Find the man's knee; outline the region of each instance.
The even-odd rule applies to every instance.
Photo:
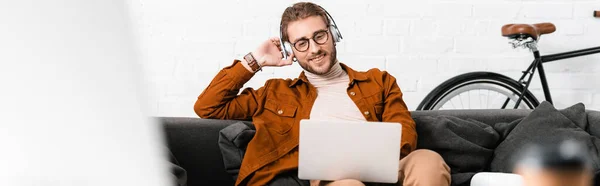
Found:
[[[439,160],[443,161],[443,159],[441,156],[441,155],[434,151],[426,149],[418,149],[420,150],[416,150],[409,154],[414,156],[414,158],[419,159],[430,160],[434,160],[439,161]]]
[[[412,152],[406,157],[400,161],[400,179],[404,178],[403,180],[405,185],[450,185],[450,169],[441,156],[437,153],[433,151],[424,149],[420,149]]]
[[[418,164],[423,164],[421,163],[416,163],[419,162],[429,162],[426,164],[429,164],[437,167],[437,166],[441,165],[445,168],[449,168],[448,167],[445,162],[441,155],[434,151],[426,149],[420,149],[414,151],[409,154],[410,158],[410,162],[411,161]]]

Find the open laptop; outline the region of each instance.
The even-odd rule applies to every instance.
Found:
[[[301,120],[300,124],[299,159],[298,178],[308,180],[330,180],[353,179],[359,180],[365,182],[396,183],[398,179],[400,152],[400,144],[402,129],[401,124],[397,123],[345,121],[339,120],[326,121],[320,120]]]

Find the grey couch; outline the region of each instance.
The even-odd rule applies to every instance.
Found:
[[[217,120],[194,118],[164,117],[159,118],[164,127],[169,148],[182,167],[188,171],[188,186],[213,185],[233,185],[234,181],[231,176],[226,173],[223,163],[222,157],[217,143],[219,131],[227,126],[239,121],[229,120]],[[419,123],[418,118],[426,116],[437,116],[446,115],[464,119],[470,118],[486,124],[493,124],[503,122],[511,122],[528,115],[532,110],[449,110],[447,111],[411,111],[412,115],[417,122],[417,126],[422,125],[431,125],[431,123]],[[587,121],[596,125],[600,125],[600,112],[596,111],[587,111]],[[252,122],[245,121],[250,127]]]

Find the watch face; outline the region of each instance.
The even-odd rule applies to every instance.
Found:
[[[244,56],[244,58],[247,62],[248,64],[252,69],[252,70],[256,72],[260,67],[251,53],[248,53],[248,54]]]
[[[251,53],[248,54],[244,56],[244,57],[246,61],[250,64],[254,62],[255,60],[253,56],[252,57]]]

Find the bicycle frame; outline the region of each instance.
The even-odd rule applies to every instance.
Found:
[[[534,60],[527,69],[528,70],[523,71],[523,75],[519,78],[518,82],[524,85],[524,89],[516,103],[514,109],[518,108],[523,98],[524,94],[527,90],[530,84],[536,69],[538,69],[541,83],[545,98],[546,101],[553,103],[551,95],[549,89],[543,64],[546,63],[559,60],[577,57],[594,54],[600,53],[600,46],[596,47],[579,50],[572,51],[542,56],[541,57],[538,50],[534,50]],[[507,99],[501,108],[503,109],[506,107],[510,99]],[[527,82],[523,80],[529,75]]]

